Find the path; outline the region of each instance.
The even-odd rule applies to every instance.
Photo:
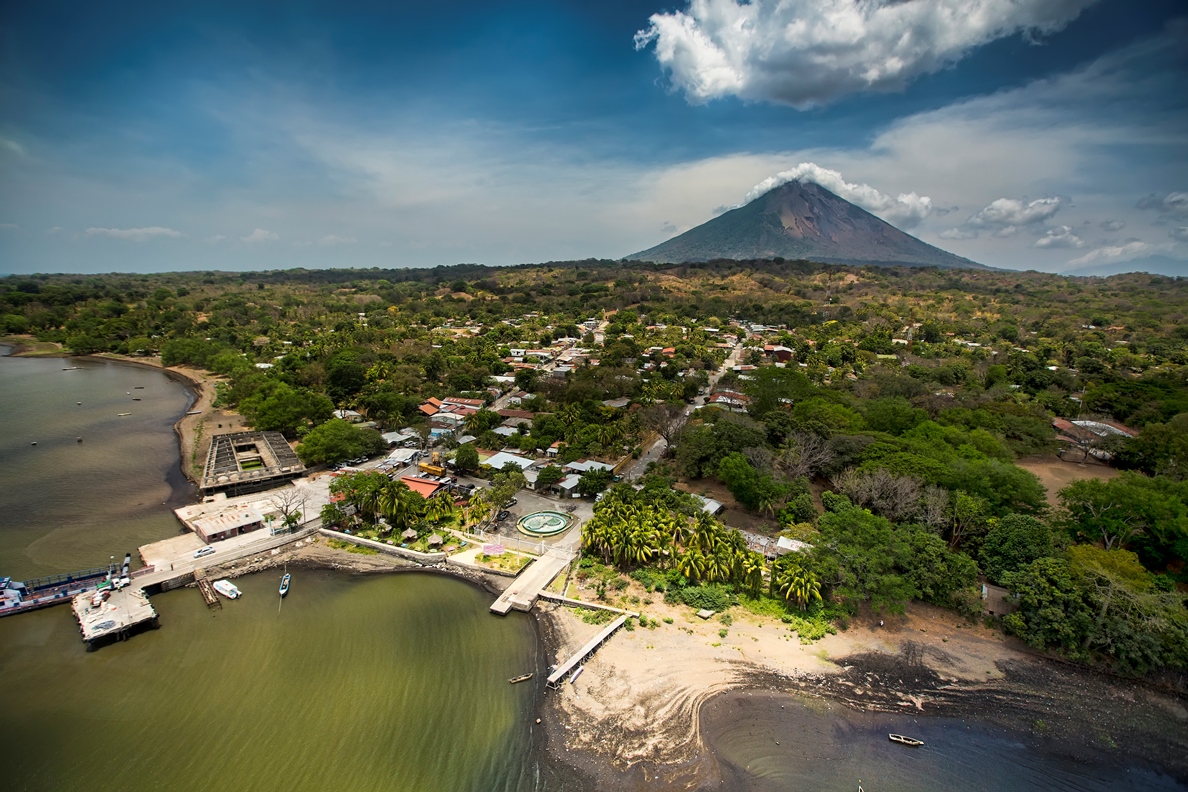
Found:
[[[624,479],[631,481],[637,480],[643,476],[649,464],[659,460],[667,450],[668,444],[664,438],[658,436],[654,443],[647,448],[635,462],[625,470]],[[727,357],[720,368],[708,377],[708,391],[711,395],[718,382],[731,367],[735,365],[741,352],[742,346],[736,346]],[[686,408],[686,415],[692,415],[695,409],[692,405]]]
[[[193,572],[197,569],[213,565],[222,565],[247,557],[270,551],[313,534],[321,527],[321,519],[315,519],[304,525],[298,532],[276,536],[270,536],[267,531],[262,529],[242,536],[253,538],[231,546],[221,542],[211,546],[217,547],[216,553],[195,559],[192,555],[174,560],[169,568],[156,569],[152,572],[135,577],[131,584],[137,588],[144,589]]]

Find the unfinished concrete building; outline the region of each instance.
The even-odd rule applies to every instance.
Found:
[[[253,431],[216,435],[212,439],[202,481],[202,490],[205,495],[222,492],[232,496],[269,489],[303,474],[306,469],[281,433]]]

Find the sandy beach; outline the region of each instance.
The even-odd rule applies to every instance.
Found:
[[[723,778],[702,733],[701,711],[707,700],[727,692],[752,690],[827,701],[857,712],[963,717],[1039,735],[1054,748],[1072,754],[1082,751],[1120,763],[1142,759],[1188,778],[1188,702],[1182,694],[1141,683],[1094,674],[1041,657],[996,630],[968,623],[949,611],[921,604],[910,605],[905,616],[857,618],[849,629],[806,646],[779,620],[732,608],[729,628],[716,618],[703,622],[689,607],[664,605],[661,595],[645,593],[634,581],[624,595],[640,597],[640,607],[651,620],[669,618],[673,623],[619,632],[592,656],[576,683],[546,695],[551,752],[590,775],[638,789],[711,788]],[[546,604],[539,617],[556,661],[566,656],[601,628],[584,623],[572,609]]]

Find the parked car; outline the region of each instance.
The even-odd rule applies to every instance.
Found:
[[[212,554],[216,552],[216,548],[210,546],[206,546],[197,550],[194,554],[194,558],[201,558]]]
[[[496,517],[496,521],[499,522],[506,520],[510,516],[510,512],[506,510],[502,510],[497,513]]]
[[[513,497],[507,501],[504,505],[508,507],[516,505],[518,502],[518,498]]]

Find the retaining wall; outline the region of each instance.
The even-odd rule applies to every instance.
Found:
[[[325,528],[320,528],[319,532],[328,537],[404,558],[423,565],[435,565],[443,562],[448,558],[444,552],[430,553],[424,553],[401,547],[359,537]]]

